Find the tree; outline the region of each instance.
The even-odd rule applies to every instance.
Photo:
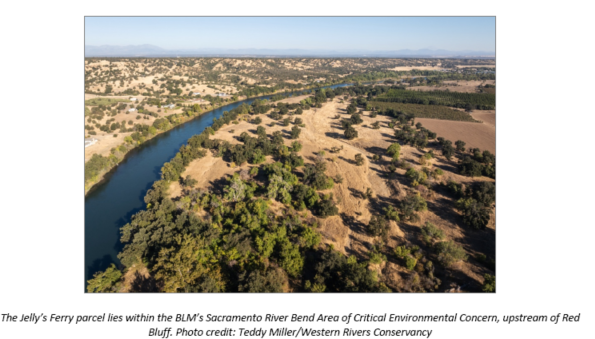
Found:
[[[442,148],[442,153],[446,158],[447,160],[451,160],[451,159],[454,154],[455,149],[452,146],[452,142],[448,140],[447,140],[443,143]]]
[[[377,215],[373,215],[368,224],[367,230],[369,234],[370,234],[374,236],[380,236],[384,237],[388,235],[389,224],[387,220],[386,220],[384,216]]]
[[[356,113],[351,115],[350,122],[354,125],[361,124],[363,121],[360,115]]]
[[[456,150],[460,152],[464,152],[465,151],[465,147],[463,147],[467,144],[464,141],[458,140],[455,142]]]
[[[197,180],[192,178],[189,174],[183,181],[183,186],[188,187],[192,187],[198,183],[198,181]]]
[[[88,281],[87,291],[91,293],[111,293],[116,292],[120,284],[120,279],[122,275],[121,271],[117,269],[115,265],[111,264],[104,272],[99,272],[95,273],[92,279]]]
[[[346,139],[350,140],[354,139],[358,137],[358,132],[351,126],[350,126],[345,130],[344,134]]]
[[[462,247],[451,241],[444,241],[436,244],[435,246],[436,252],[438,255],[438,259],[440,263],[447,267],[459,261],[465,261],[468,257]]]
[[[258,125],[262,123],[262,119],[260,117],[256,117],[253,121],[254,124]],[[260,125],[259,127],[261,127]]]
[[[295,126],[293,126],[291,130],[291,139],[298,139],[299,135],[300,135],[301,129],[299,127]]]
[[[457,202],[457,205],[462,206],[463,220],[467,225],[475,229],[485,229],[489,223],[491,210],[480,203],[474,199],[471,198],[463,200],[466,202],[462,203]]]
[[[485,274],[484,277],[484,282],[482,286],[482,291],[485,292],[492,293],[496,292],[496,286],[495,275]]]
[[[387,154],[391,156],[393,159],[394,160],[398,160],[400,155],[400,145],[397,143],[392,143],[387,149]]]
[[[277,145],[281,145],[284,143],[282,133],[279,131],[274,131],[272,135],[272,140],[273,144]]]
[[[246,190],[246,185],[243,180],[241,180],[238,174],[234,172],[234,175],[229,180],[229,185],[225,186],[224,190],[225,194],[225,199],[235,202],[243,200],[245,198]]]
[[[471,196],[480,203],[486,206],[491,206],[493,202],[495,202],[496,195],[496,191],[494,183],[485,181],[473,185],[471,191]]]
[[[483,165],[475,160],[468,156],[465,156],[459,165],[459,168],[460,174],[472,177],[477,177],[482,175]]]
[[[266,133],[266,129],[264,127],[260,126],[258,126],[256,132],[257,130],[257,135],[260,137],[266,137],[267,135]]]
[[[239,284],[238,288],[239,292],[261,293],[266,292],[272,293],[279,292],[283,292],[283,285],[286,279],[284,273],[279,269],[270,269],[264,273],[258,270],[254,271],[244,271],[239,277]]]
[[[416,212],[424,211],[427,210],[427,204],[424,198],[419,195],[421,194],[418,193],[414,194],[408,194],[400,203],[399,208],[405,220],[410,220],[414,222],[418,221],[419,217]]]
[[[292,151],[293,152],[299,152],[302,148],[303,147],[301,143],[298,141],[293,141],[291,145]]]
[[[266,159],[266,158],[261,149],[256,149],[253,154],[252,161],[253,164],[258,164],[263,163]]]
[[[431,245],[434,239],[435,240],[442,240],[444,237],[444,232],[436,227],[433,223],[427,222],[426,222],[424,226],[422,228],[422,235],[423,239],[427,244]]]
[[[355,161],[357,166],[362,166],[364,163],[364,159],[362,155],[363,154],[356,154],[355,157]]]
[[[316,213],[319,217],[324,218],[331,216],[337,215],[338,213],[338,209],[333,199],[332,193],[329,195],[324,197],[320,200],[318,202],[316,208]]]
[[[162,282],[164,292],[189,292],[190,287],[199,283],[200,280],[209,270],[206,264],[212,254],[206,245],[203,239],[187,234],[183,235],[177,234],[174,239],[174,246],[167,248],[162,248],[157,259],[154,269],[156,278]],[[208,266],[215,270],[218,270],[217,266]]]

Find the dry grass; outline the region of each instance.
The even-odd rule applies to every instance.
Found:
[[[336,98],[319,109],[306,110],[301,117],[306,125],[298,140],[304,145],[300,153],[306,163],[312,163],[317,153],[322,150],[326,151],[327,175],[334,177],[341,175],[345,180],[324,194],[331,191],[338,202],[340,215],[318,220],[321,225],[318,229],[322,236],[322,243],[332,244],[334,248],[348,255],[354,254],[361,259],[367,259],[367,254],[375,239],[364,230],[373,214],[381,212],[381,207],[398,204],[399,199],[406,195],[407,186],[403,169],[399,169],[393,177],[387,170],[388,161],[373,163],[370,158],[375,154],[384,155],[386,148],[394,142],[392,129],[388,128],[388,117],[370,118],[367,113],[362,117],[365,123],[355,126],[360,136],[352,141],[342,138],[343,130],[339,129],[339,120],[334,119],[336,113],[347,119],[346,109],[347,103],[340,104]],[[482,252],[492,256],[495,250],[494,239],[494,223],[487,232],[477,232],[470,236],[468,228],[464,227],[457,212],[453,210],[453,203],[450,197],[437,193],[436,198],[429,202],[430,210],[421,214],[421,223],[391,222],[387,246],[391,250],[396,246],[404,243],[419,242],[420,227],[426,221],[430,221],[445,232],[448,237],[463,246],[469,254]],[[220,158],[215,158],[210,153],[204,158],[198,159],[189,164],[182,176],[190,175],[199,182],[195,187],[213,189],[215,181],[239,171],[240,167],[232,168]],[[399,290],[403,277],[408,274],[405,268],[396,263],[391,253],[386,253],[389,258],[388,263],[372,268],[379,273],[379,278],[390,287]],[[214,137],[236,144],[240,142],[234,137],[245,131],[255,135],[256,125],[243,121],[236,125],[232,124],[220,129]],[[481,180],[494,181],[487,178],[469,178],[457,174],[455,161],[450,162],[439,155],[432,165],[445,169],[445,174],[442,179],[466,183]],[[455,274],[480,285],[487,269],[472,260],[468,263],[460,264],[455,270]],[[460,135],[449,138],[456,140],[476,135],[465,129],[467,125],[487,127],[487,125],[476,123],[463,123],[417,118],[428,128],[437,132],[439,128],[431,128],[432,122],[454,126]],[[418,169],[417,160],[421,154],[417,149],[403,145],[400,157]],[[289,131],[292,126],[284,127],[278,124],[273,127],[266,126],[273,120],[264,115],[260,115],[269,136],[274,131]],[[182,191],[178,183],[173,183],[170,188],[170,197],[175,198],[181,195]],[[375,196],[370,200],[363,200],[360,195],[371,187]],[[363,166],[357,166],[353,160],[358,153],[364,155],[365,161]],[[376,130],[369,127],[373,121],[381,121],[381,128]],[[336,155],[329,152],[333,146],[344,148]],[[249,168],[254,165],[245,164],[240,168]],[[469,142],[473,147],[475,139],[471,138]],[[285,138],[285,144],[289,145],[291,140]],[[274,161],[268,156],[267,162]],[[477,144],[482,149],[483,144]]]

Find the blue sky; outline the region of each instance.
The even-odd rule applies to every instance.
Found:
[[[490,52],[495,52],[495,17],[86,17],[85,22],[85,45],[132,45],[149,44],[169,49],[228,48],[233,49],[242,48],[349,50],[359,50],[442,49],[454,51],[468,50]]]

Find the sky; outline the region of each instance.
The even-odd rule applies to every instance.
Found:
[[[243,48],[270,49],[347,50],[359,50],[380,51],[410,49],[414,50],[423,49],[458,51],[467,50],[489,52],[495,52],[495,17],[85,17],[85,46],[113,45],[120,46],[150,44],[169,50],[210,48],[238,49]]]

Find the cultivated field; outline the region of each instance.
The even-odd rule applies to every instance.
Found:
[[[436,133],[440,136],[452,141],[461,140],[467,143],[466,148],[479,148],[482,150],[488,150],[494,154],[496,153],[496,143],[495,145],[496,132],[495,125],[490,123],[479,123],[441,120],[421,118],[416,118],[416,121],[422,123],[423,126]],[[490,117],[489,113],[480,113],[487,120],[495,121],[495,113]],[[480,116],[472,115],[478,119],[482,119]]]
[[[453,92],[474,93],[478,92],[478,86],[487,84],[491,85],[495,85],[495,80],[483,80],[461,81],[452,81],[448,80],[444,81],[443,85],[437,86],[415,86],[407,89],[425,91],[444,90],[448,90]]]

